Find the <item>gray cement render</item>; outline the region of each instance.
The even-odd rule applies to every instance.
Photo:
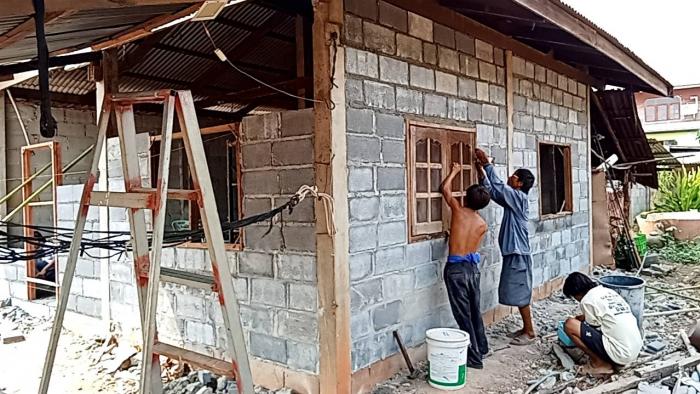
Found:
[[[398,352],[391,331],[398,330],[409,347],[423,343],[426,329],[441,326],[455,326],[442,281],[442,271],[447,252],[444,239],[408,243],[408,218],[405,152],[407,121],[413,119],[432,123],[476,128],[478,145],[494,157],[498,173],[506,177],[507,132],[504,54],[502,49],[436,24],[427,25],[424,19],[392,6],[391,22],[378,14],[361,11],[374,8],[375,1],[347,0],[345,21],[346,55],[346,86],[350,236],[352,368],[358,370]],[[520,58],[514,58],[515,105],[512,165],[531,169],[537,175],[537,145],[540,140],[571,144],[573,173],[574,213],[556,219],[540,221],[537,187],[530,192],[531,228],[535,286],[588,265],[588,188],[586,87]],[[481,213],[490,226],[482,245],[482,311],[497,306],[497,289],[501,260],[496,239],[503,210],[493,203]],[[407,31],[396,27],[396,20],[407,21]],[[554,76],[555,86],[546,85],[547,72]],[[560,76],[566,85],[563,91],[559,89]],[[380,1],[377,7],[388,7]]]

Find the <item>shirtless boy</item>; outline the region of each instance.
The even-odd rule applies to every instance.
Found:
[[[452,194],[452,181],[460,172],[460,165],[453,164],[450,174],[442,183],[441,190],[444,198],[451,209],[451,222],[449,240],[449,255],[444,271],[444,278],[453,315],[460,329],[468,333],[471,341],[471,345],[468,350],[467,364],[469,368],[483,369],[482,357],[488,352],[488,345],[480,310],[480,274],[478,264],[480,260],[478,249],[487,230],[487,224],[476,211],[486,207],[490,200],[489,193],[484,187],[476,185],[471,186],[467,189],[464,208]]]

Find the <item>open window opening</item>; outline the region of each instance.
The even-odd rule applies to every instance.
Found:
[[[548,143],[539,143],[539,152],[540,187],[541,191],[540,200],[541,216],[571,213],[573,209],[572,198],[571,169],[571,146]]]

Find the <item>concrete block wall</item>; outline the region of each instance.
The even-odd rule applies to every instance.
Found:
[[[392,337],[392,330],[398,330],[409,347],[423,343],[426,329],[439,326],[455,326],[442,281],[442,273],[448,247],[443,239],[410,243],[408,239],[406,165],[406,129],[409,120],[476,129],[478,145],[494,157],[497,172],[504,178],[507,174],[507,122],[504,50],[382,1],[372,0],[346,0],[345,30],[348,181],[349,196],[352,363],[355,371],[395,354],[398,350]],[[533,245],[538,254],[537,283],[563,273],[588,260],[583,254],[587,247],[586,212],[543,223],[539,222],[537,193],[535,189],[531,194]],[[497,307],[497,289],[501,266],[497,237],[503,210],[494,203],[480,213],[490,226],[482,245],[482,312]],[[532,138],[535,134],[534,121],[517,123],[513,152],[513,164],[537,171],[536,146]],[[537,137],[572,141],[576,170],[586,170],[585,134],[569,135],[569,111],[560,137],[555,130],[540,133]],[[577,171],[575,177],[576,209],[586,206],[587,176]],[[565,234],[578,249],[567,251],[553,233]],[[586,114],[583,107],[575,118],[578,131],[585,131]],[[557,264],[557,270],[546,267],[543,258],[553,256],[547,264]],[[557,256],[564,256],[568,264],[560,268]],[[569,109],[575,110],[572,95]],[[517,89],[518,100],[525,96]]]
[[[584,270],[589,264],[589,199],[588,192],[590,177],[588,142],[587,86],[572,79],[514,55],[513,60],[514,90],[514,107],[513,162],[514,168],[523,167],[538,171],[537,145],[541,142],[554,142],[570,146],[571,152],[573,213],[546,219],[541,218],[539,199],[540,190],[537,184],[530,192],[530,230],[533,265],[533,286],[538,286],[552,279],[576,270]],[[540,179],[543,174],[535,172],[536,179]]]

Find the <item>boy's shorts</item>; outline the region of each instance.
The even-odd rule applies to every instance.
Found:
[[[580,336],[585,345],[594,353],[605,361],[611,364],[615,365],[605,349],[603,343],[603,334],[599,329],[594,327],[590,325],[586,321],[581,322],[580,329]]]

